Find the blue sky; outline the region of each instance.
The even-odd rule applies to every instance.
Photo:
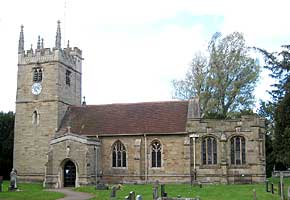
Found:
[[[25,48],[29,50],[31,43],[35,49],[38,35],[44,37],[45,47],[53,47],[56,29],[56,21],[61,19],[62,39],[62,46],[66,46],[66,40],[70,40],[70,46],[77,46],[83,50],[83,94],[86,98],[88,104],[101,104],[121,102],[135,102],[171,100],[173,94],[171,80],[183,78],[195,52],[204,50],[213,33],[218,31],[225,35],[234,31],[243,32],[248,46],[256,46],[270,50],[278,50],[282,44],[289,44],[290,36],[290,22],[289,3],[285,0],[254,1],[204,0],[200,1],[192,0],[148,0],[144,1],[130,0],[117,1],[119,0],[94,1],[84,0],[28,0],[24,1],[16,0],[0,1],[0,52],[1,58],[0,89],[1,93],[0,104],[0,110],[6,111],[15,109],[17,69],[17,49],[20,25],[24,25]],[[256,93],[257,99],[267,98],[266,92],[271,82],[267,77],[266,72],[263,72]]]

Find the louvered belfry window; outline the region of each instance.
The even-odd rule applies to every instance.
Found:
[[[42,68],[38,67],[36,68],[34,68],[33,71],[33,82],[41,82],[42,80]]]
[[[70,86],[71,82],[71,71],[67,70],[66,71],[66,85]]]

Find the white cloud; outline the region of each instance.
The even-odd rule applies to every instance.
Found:
[[[70,38],[70,45],[81,47],[85,59],[83,64],[83,92],[87,97],[87,102],[91,104],[101,103],[167,100],[171,98],[171,80],[175,78],[182,78],[195,51],[205,48],[210,34],[206,32],[213,24],[204,24],[198,22],[190,27],[183,26],[177,21],[159,26],[159,22],[172,19],[180,13],[190,13],[194,16],[205,15],[220,16],[225,20],[220,30],[226,34],[233,31],[244,32],[249,45],[262,47],[270,50],[278,47],[282,44],[286,44],[290,34],[289,14],[287,1],[282,0],[270,1],[254,1],[204,0],[200,1],[192,0],[148,0],[144,1],[128,0],[121,1],[115,0],[100,1],[60,0],[41,1],[33,0],[20,1],[16,0],[0,1],[0,52],[1,58],[0,89],[1,93],[0,110],[8,111],[14,109],[16,87],[17,61],[17,49],[20,25],[24,23],[25,39],[25,48],[29,49],[32,42],[35,48],[38,34],[45,38],[45,47],[52,47],[54,43],[57,20],[61,18],[63,42]]]

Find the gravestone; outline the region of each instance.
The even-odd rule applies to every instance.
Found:
[[[202,183],[199,182],[199,187],[202,188]]]
[[[124,200],[125,199],[126,200],[130,200],[129,196],[125,196]]]
[[[11,191],[16,191],[17,189],[17,170],[13,168],[10,174],[10,184],[8,190]]]
[[[136,200],[143,200],[141,195],[137,195],[136,198]]]
[[[96,186],[96,190],[107,190],[110,188],[108,186],[103,183],[97,182]]]
[[[283,172],[280,172],[280,192],[281,200],[284,200],[284,177]]]
[[[112,188],[110,199],[111,197],[111,200],[115,199],[116,197],[116,188],[114,185]]]
[[[256,191],[257,190],[253,189],[253,200],[257,200]]]
[[[154,183],[153,188],[153,200],[157,200],[158,198],[158,184],[159,184],[158,180]]]
[[[266,180],[265,183],[266,188],[266,192],[269,192],[269,180]]]
[[[2,186],[3,180],[3,176],[0,176],[0,192],[2,192]]]
[[[167,193],[165,191],[165,184],[161,184],[161,197],[167,197]]]
[[[132,190],[129,194],[129,199],[131,200],[135,200],[135,192],[133,191]]]

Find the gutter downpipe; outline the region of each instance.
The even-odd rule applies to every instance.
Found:
[[[145,183],[147,183],[148,179],[148,166],[147,161],[148,163],[147,158],[147,139],[146,134],[144,134],[144,138],[145,148],[145,156],[144,154],[145,158]]]
[[[95,153],[96,153],[95,157],[96,155],[95,160],[95,178],[96,184],[95,184],[97,187],[98,183],[98,155],[99,151],[98,153],[98,148],[99,147],[95,146]]]
[[[196,174],[197,176],[196,169],[196,140],[199,136],[198,134],[194,133],[190,134],[189,137],[193,139],[193,163],[194,161],[193,165],[194,164],[193,168],[194,172],[194,183],[196,180]]]

